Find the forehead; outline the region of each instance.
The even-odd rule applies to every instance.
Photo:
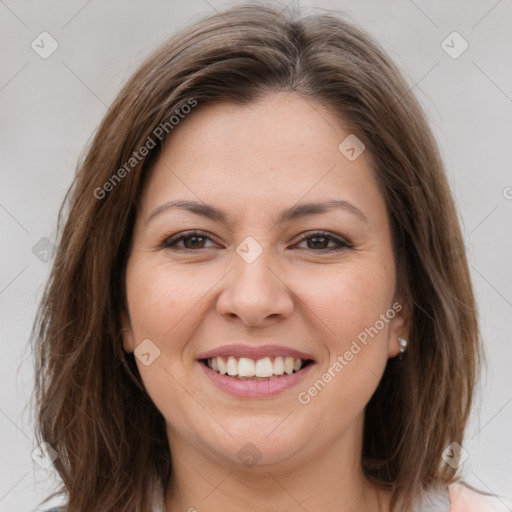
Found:
[[[197,107],[182,123],[169,139],[166,148],[176,156],[180,146],[193,144],[199,140],[201,144],[194,148],[198,154],[195,158],[203,156],[222,160],[226,164],[233,161],[244,168],[246,163],[254,169],[260,159],[254,159],[254,151],[264,151],[264,155],[276,161],[319,158],[322,153],[326,156],[337,153],[340,135],[349,131],[340,120],[335,118],[324,106],[306,99],[295,93],[275,93],[265,96],[256,102],[241,105],[225,102],[220,102]],[[251,158],[248,163],[245,158]]]
[[[341,195],[356,196],[356,200],[382,201],[373,175],[370,156],[365,152],[352,162],[340,152],[339,146],[351,133],[349,128],[325,107],[293,93],[279,93],[267,96],[257,102],[241,105],[226,102],[199,105],[175,127],[153,169],[141,201],[145,209],[175,198],[186,198],[226,205],[256,203],[261,207],[294,203],[304,200],[344,199]]]

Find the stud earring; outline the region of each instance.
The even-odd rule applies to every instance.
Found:
[[[400,346],[400,353],[398,357],[400,361],[401,360],[402,360],[405,353],[407,351],[408,341],[400,337],[398,337],[398,341]]]

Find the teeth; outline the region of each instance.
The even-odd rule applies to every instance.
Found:
[[[293,372],[294,364],[294,359],[291,357],[286,357],[284,360],[284,370],[286,374],[290,374]]]
[[[255,364],[253,359],[243,357],[239,359],[238,366],[238,375],[245,377],[250,377],[255,375]]]
[[[222,375],[226,374],[233,377],[245,378],[249,377],[264,378],[270,378],[272,379],[284,374],[291,374],[299,371],[302,367],[303,361],[300,359],[295,359],[290,356],[286,357],[278,356],[273,359],[269,357],[265,357],[257,360],[245,357],[237,358],[230,356],[226,360],[221,357],[211,358],[207,360],[208,367]]]
[[[219,373],[223,375],[225,375],[227,371],[226,364],[222,358],[221,357],[217,357],[215,358],[207,360],[210,362],[214,360],[212,359],[215,359],[217,363]],[[211,363],[210,367],[215,370],[213,364],[214,363]]]
[[[233,356],[229,356],[227,362],[227,374],[231,376],[239,375],[238,374],[238,363]]]
[[[257,360],[256,364],[255,375],[258,377],[269,377],[273,375],[273,365],[269,357],[265,357],[265,358]]]
[[[276,375],[282,375],[284,372],[284,362],[282,357],[280,356],[279,356],[275,358],[273,366],[275,376]]]

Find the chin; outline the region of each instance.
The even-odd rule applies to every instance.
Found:
[[[277,416],[259,417],[244,417],[222,425],[231,435],[222,429],[217,428],[214,430],[220,433],[213,439],[202,439],[202,442],[212,454],[216,463],[221,459],[225,459],[227,465],[241,470],[264,471],[284,469],[297,463],[297,454],[303,457],[305,452],[304,448],[311,433],[307,431],[301,431],[295,421],[293,431],[284,427],[286,414]]]

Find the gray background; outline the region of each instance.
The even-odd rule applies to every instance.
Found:
[[[2,57],[0,72],[1,132],[1,158],[0,221],[2,229],[2,251],[0,285],[1,342],[0,375],[0,511],[32,510],[52,486],[52,472],[40,468],[30,457],[35,445],[28,403],[33,383],[32,360],[27,344],[38,298],[48,275],[49,262],[44,263],[44,253],[31,250],[44,236],[54,240],[57,210],[72,179],[77,159],[120,87],[146,55],[170,35],[198,16],[228,5],[217,0],[155,1],[28,1],[0,0],[0,34]],[[512,242],[510,223],[512,208],[511,142],[512,138],[512,5],[510,0],[453,1],[342,1],[301,3],[305,6],[317,6],[341,10],[377,38],[402,69],[427,112],[444,155],[450,179],[462,219],[470,264],[479,307],[483,337],[488,355],[488,372],[463,446],[469,455],[462,468],[468,482],[482,489],[512,497],[512,388],[511,384]],[[59,45],[53,54],[44,60],[30,46],[43,30],[49,32]],[[456,59],[448,55],[440,44],[455,30],[469,43],[469,48]],[[446,40],[455,50],[462,48],[459,41]]]

